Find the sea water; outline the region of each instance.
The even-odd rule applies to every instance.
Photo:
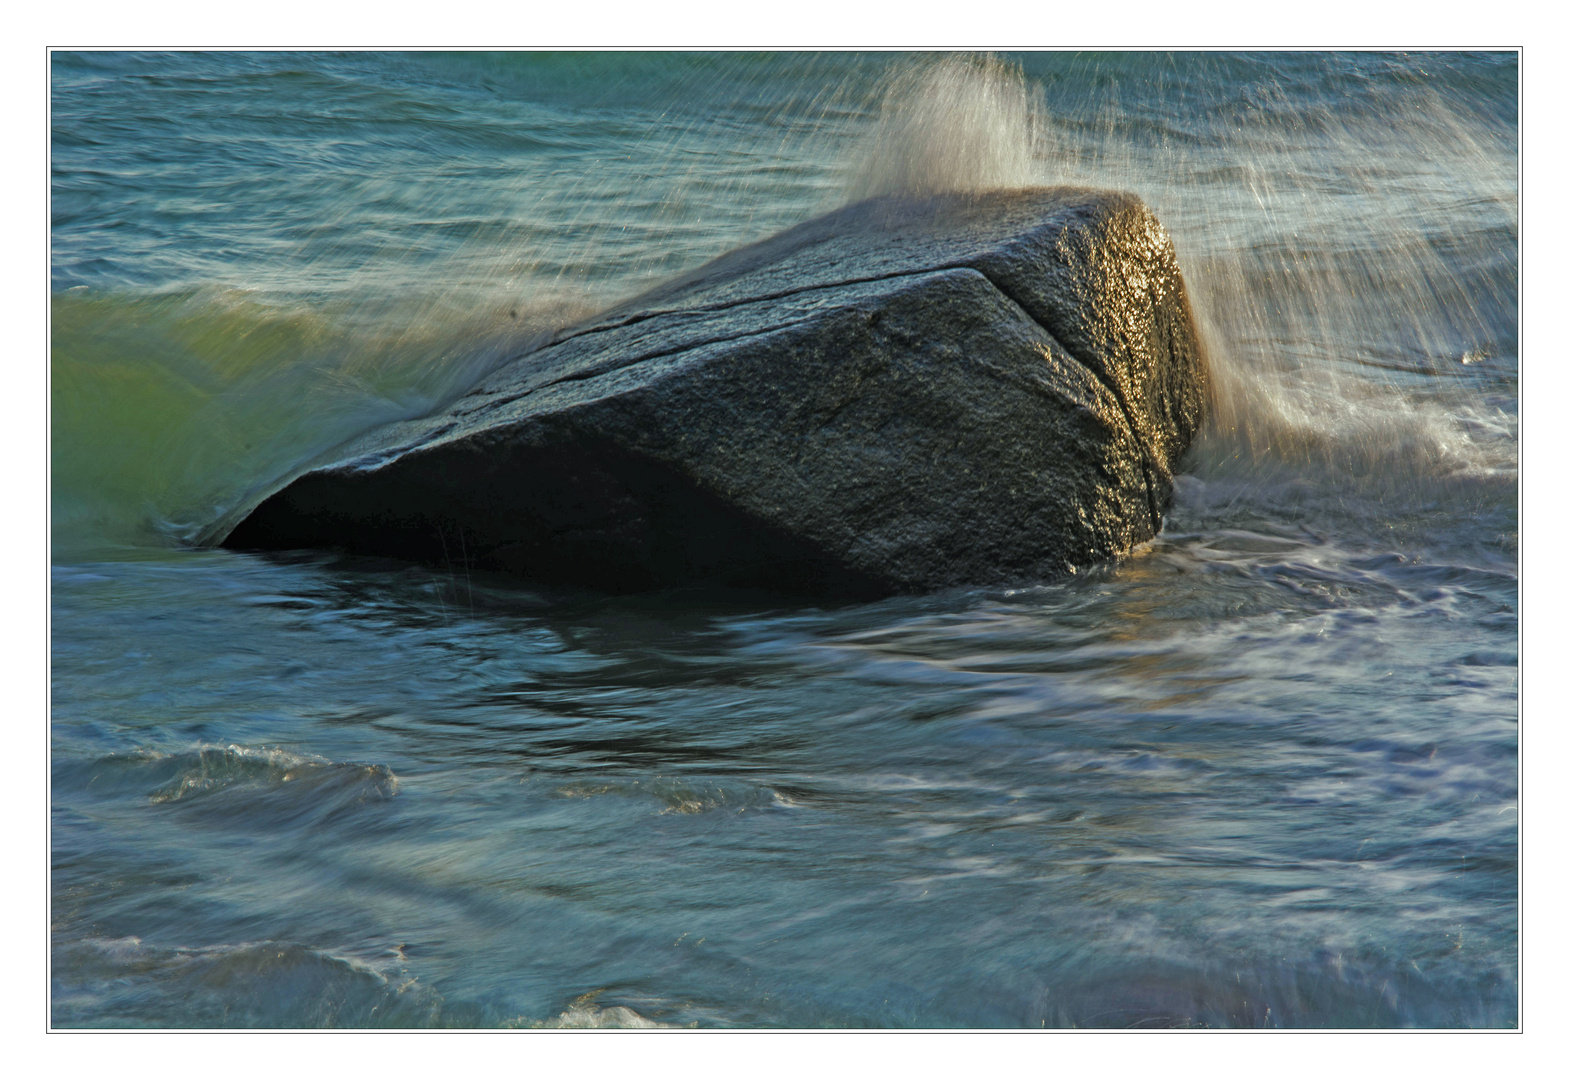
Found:
[[[51,1021],[54,1026],[1513,1027],[1517,1019],[1518,68],[1516,54],[547,54],[55,53],[52,58],[52,470]],[[866,603],[694,590],[615,598],[470,572],[305,552],[265,557],[210,548],[211,527],[311,457],[378,423],[435,409],[547,333],[739,245],[866,195],[1053,183],[1128,189],[1146,200],[1173,235],[1213,366],[1217,405],[1182,469],[1163,533],[1123,559],[1069,578]]]

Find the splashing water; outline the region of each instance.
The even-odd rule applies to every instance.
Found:
[[[1517,1013],[1517,59],[1511,54],[861,55],[53,54],[52,1023],[58,1025],[1511,1026]],[[544,333],[853,198],[1054,183],[1121,189],[1143,197],[1173,236],[1215,371],[1215,410],[1185,462],[1165,530],[1148,546],[1073,580],[809,609],[748,596],[538,596],[513,579],[299,553],[274,559],[182,546],[228,508],[364,427],[436,407]]]
[[[950,57],[915,63],[888,76],[875,123],[851,154],[846,198],[1061,183],[1127,189],[1148,201],[1175,238],[1206,339],[1214,377],[1213,413],[1191,465],[1204,477],[1330,479],[1339,499],[1349,487],[1378,500],[1441,497],[1457,483],[1514,483],[1516,428],[1511,406],[1485,378],[1457,404],[1451,393],[1436,401],[1403,375],[1465,377],[1464,367],[1512,357],[1515,344],[1517,216],[1512,128],[1427,85],[1378,84],[1369,78],[1349,109],[1335,90],[1359,78],[1334,57],[1306,75],[1323,83],[1319,98],[1268,79],[1231,91],[1222,71],[1145,73],[1132,106],[1114,77],[1097,96],[1082,89],[1100,80],[1079,79],[1074,96],[1054,99],[1018,65],[989,57]]]
[[[1145,198],[1176,240],[1214,367],[1215,409],[1191,468],[1230,484],[1314,477],[1377,499],[1442,496],[1454,483],[1513,482],[1516,434],[1506,386],[1514,356],[1516,223],[1513,126],[1467,102],[1468,86],[1437,57],[1425,81],[1390,59],[1280,56],[1274,78],[1236,57],[1194,57],[1182,63],[1045,54],[1014,61],[988,56],[790,58],[780,69],[733,58],[683,58],[625,123],[598,115],[605,92],[545,95],[533,67],[483,57],[427,59],[437,77],[498,92],[530,91],[487,128],[468,102],[447,114],[357,81],[354,65],[295,94],[352,86],[337,110],[352,124],[389,109],[427,115],[376,150],[384,165],[366,172],[333,141],[278,144],[301,176],[278,184],[265,219],[222,222],[200,201],[157,234],[211,233],[210,244],[252,254],[215,264],[203,246],[151,245],[135,271],[157,288],[104,295],[100,237],[124,263],[122,239],[71,227],[57,240],[56,283],[92,286],[90,301],[62,291],[55,303],[57,534],[187,540],[241,496],[367,426],[434,408],[551,331],[718,253],[843,202],[888,193],[922,194],[1056,183],[1127,189]],[[243,85],[221,93],[207,82],[191,88],[193,130],[244,147],[247,125],[273,125]],[[108,199],[100,211],[83,202],[92,180],[56,182],[66,220],[132,211]],[[255,184],[191,171],[190,185],[218,200]],[[1467,387],[1433,400],[1421,384],[1434,375]],[[98,389],[111,370],[127,391],[109,402]],[[158,428],[127,402],[157,400]],[[140,446],[138,474],[112,446]],[[181,160],[160,162],[178,180]]]
[[[1039,89],[1032,92],[1019,68],[992,57],[958,57],[919,62],[888,77],[874,126],[857,140],[845,189],[846,202],[890,194],[920,196],[953,192],[972,192],[1037,185],[1044,181],[1043,162],[1037,150],[1044,114]]]
[[[1319,66],[1199,98],[1209,123],[1192,124],[1194,83],[1223,88],[1227,80],[1172,72],[1130,110],[1114,94],[1100,104],[1086,133],[1055,128],[1046,148],[1055,181],[1126,187],[1149,201],[1175,237],[1209,348],[1215,386],[1214,417],[1193,461],[1200,473],[1308,474],[1385,499],[1403,487],[1423,499],[1451,481],[1514,480],[1515,429],[1510,394],[1515,336],[1517,221],[1513,125],[1468,105],[1464,94],[1411,80],[1376,80],[1341,57],[1325,57]],[[1450,390],[1436,399],[1421,385],[1433,376],[1467,383],[1458,403]],[[1464,367],[1483,355],[1500,361],[1501,379],[1478,378]],[[1222,77],[1227,62],[1215,60],[1211,72]],[[1392,62],[1369,57],[1373,69]]]

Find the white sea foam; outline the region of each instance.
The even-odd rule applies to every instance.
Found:
[[[846,156],[844,198],[965,191],[1060,183],[1129,190],[1143,197],[1170,228],[1187,275],[1213,378],[1212,409],[1195,465],[1203,475],[1239,463],[1243,468],[1297,472],[1334,484],[1375,482],[1385,498],[1415,484],[1422,499],[1435,484],[1514,480],[1516,435],[1512,417],[1472,396],[1447,393],[1443,402],[1419,400],[1402,374],[1444,377],[1498,361],[1499,334],[1507,335],[1513,270],[1499,252],[1512,242],[1514,184],[1493,125],[1431,95],[1390,100],[1403,135],[1391,143],[1388,127],[1342,118],[1332,105],[1297,105],[1227,133],[1223,156],[1239,174],[1233,190],[1254,204],[1239,209],[1190,178],[1214,167],[1215,148],[1168,137],[1154,153],[1117,131],[1130,122],[1110,95],[1099,123],[1087,129],[1054,116],[1048,96],[1016,67],[993,57],[957,55],[913,61],[888,75],[875,119]],[[1453,211],[1413,203],[1399,180],[1405,171],[1445,171]],[[1313,141],[1290,137],[1304,127],[1320,133]]]
[[[542,1029],[649,1029],[668,1028],[674,1026],[653,1021],[624,1006],[597,1007],[587,1000],[580,1004],[575,1003],[556,1017],[544,1020],[519,1020],[511,1022],[508,1026]]]
[[[174,802],[241,783],[254,783],[270,786],[298,783],[310,788],[326,785],[334,787],[365,787],[365,796],[390,797],[398,791],[399,779],[384,765],[334,762],[318,755],[300,753],[276,747],[250,747],[231,744],[227,746],[203,746],[174,754],[147,752],[148,760],[169,762],[177,768],[176,775],[150,795],[153,803]]]
[[[851,157],[844,191],[848,201],[889,194],[923,195],[1029,186],[1043,179],[1036,157],[1041,111],[1038,92],[1032,92],[1020,70],[991,57],[960,55],[919,62],[896,72],[887,80],[877,121],[871,131],[859,139]]]
[[[283,941],[266,940],[193,947],[151,944],[135,937],[117,939],[88,937],[55,946],[56,971],[70,971],[70,981],[56,985],[52,1000],[56,1025],[70,1027],[83,1005],[100,1025],[119,1026],[143,1023],[143,1011],[151,1007],[168,1025],[197,1027],[409,1027],[436,1024],[443,1016],[443,998],[408,975],[397,961],[374,962],[365,957]]]

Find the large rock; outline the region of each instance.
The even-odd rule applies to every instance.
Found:
[[[1052,578],[1127,551],[1158,532],[1176,464],[1200,423],[1208,382],[1180,270],[1165,230],[1136,197],[1081,189],[1038,189],[916,200],[877,199],[848,207],[727,255],[518,357],[442,412],[368,433],[263,501],[224,541],[232,549],[331,547],[440,564],[461,564],[624,592],[700,581],[865,595]]]

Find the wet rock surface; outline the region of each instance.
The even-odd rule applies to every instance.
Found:
[[[878,199],[848,207],[732,253],[576,327],[504,366],[444,411],[367,433],[265,499],[223,541],[238,549],[335,548],[623,592],[699,583],[866,595],[1042,580],[1124,553],[1158,532],[1177,461],[1198,430],[1208,382],[1181,274],[1164,228],[1134,196],[1080,189],[1035,189],[926,199]]]

